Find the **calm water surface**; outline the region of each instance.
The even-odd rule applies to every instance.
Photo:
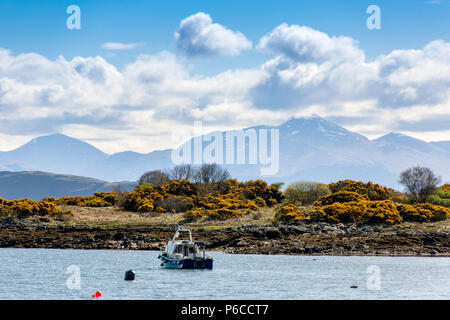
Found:
[[[5,249],[0,249],[0,299],[92,299],[92,294],[98,290],[102,292],[102,299],[450,299],[450,258],[404,257],[362,257],[254,255],[235,255],[213,252],[214,270],[167,270],[160,267],[156,251],[77,250],[39,249]],[[67,272],[67,268],[73,264],[80,268],[81,289],[68,289],[67,280],[74,272]],[[374,273],[366,273],[369,266],[380,271],[380,290],[368,290],[367,279]],[[124,272],[133,268],[136,272],[136,282],[124,281]],[[350,285],[358,285],[357,289],[351,289]]]

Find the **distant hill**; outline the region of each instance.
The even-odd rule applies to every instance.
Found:
[[[130,190],[134,187],[135,183],[129,182],[111,183],[91,178],[69,175],[56,174],[34,171],[36,172],[10,172],[0,171],[0,197],[8,200],[22,198],[28,198],[38,200],[48,196],[60,197],[65,196],[75,196],[80,195],[84,196],[103,191],[107,192],[120,185],[121,191],[126,191]]]
[[[450,141],[442,141],[438,142],[431,142],[429,143],[440,148],[444,150],[450,155]]]
[[[276,175],[261,177],[269,182],[282,181],[287,183],[298,180],[314,180],[322,182],[329,182],[344,178],[368,180],[399,189],[398,174],[406,168],[417,165],[429,166],[446,181],[450,181],[450,141],[428,142],[397,133],[390,133],[377,139],[370,140],[364,136],[346,129],[332,122],[317,116],[301,118],[292,118],[278,126],[257,126],[244,129],[279,129],[280,168]],[[11,171],[42,171],[85,176],[107,181],[136,181],[145,171],[172,167],[171,155],[172,149],[142,153],[127,151],[109,155],[82,141],[60,134],[47,136],[35,138],[26,144],[12,151],[0,152],[0,170]],[[261,178],[259,165],[227,165],[233,177],[243,180]],[[203,142],[204,149],[210,142]],[[244,152],[235,148],[235,153]]]
[[[137,181],[142,174],[148,170],[169,168],[174,165],[171,160],[171,150],[163,150],[161,151],[156,151],[146,154],[128,151],[116,153],[98,162],[86,167],[81,173],[83,175],[97,178],[109,181],[119,181],[124,180],[133,181]]]
[[[80,140],[72,138],[62,134],[56,134],[52,135],[38,137],[18,148],[10,151],[0,152],[0,169],[15,171],[15,167],[20,171],[25,170],[30,171],[35,170],[39,171],[72,174],[80,174],[86,167],[103,160],[107,158],[108,155],[89,144]]]

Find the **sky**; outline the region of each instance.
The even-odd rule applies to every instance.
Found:
[[[39,135],[62,133],[84,140],[109,153],[129,150],[145,152],[177,146],[172,137],[174,131],[191,130],[195,121],[202,121],[205,131],[235,129],[262,124],[272,125],[279,124],[293,116],[318,115],[370,138],[375,138],[390,132],[399,132],[427,141],[450,140],[450,0],[332,1],[328,0],[230,1],[128,1],[0,0],[0,150],[10,150]],[[369,5],[376,5],[380,10],[380,29],[369,29],[366,22],[373,12],[367,13]],[[74,11],[66,11],[71,4],[80,7],[80,29],[68,29],[67,22]]]

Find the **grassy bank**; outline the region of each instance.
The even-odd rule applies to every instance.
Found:
[[[184,180],[172,180],[157,186],[142,184],[132,192],[120,192],[98,193],[85,197],[44,198],[40,202],[22,198],[12,201],[0,199],[0,247],[35,248],[157,250],[170,240],[177,225],[189,225],[194,231],[195,238],[206,242],[208,250],[218,250],[230,253],[257,254],[369,255],[425,256],[450,256],[450,209],[428,203],[408,204],[408,199],[391,189],[371,183],[347,180],[327,185],[315,183],[298,183],[295,190],[288,189],[284,193],[276,185],[269,185],[262,180],[241,182],[231,179],[216,184],[194,183]]]
[[[139,213],[127,211],[114,207],[102,207],[94,208],[90,207],[68,206],[60,206],[64,210],[71,210],[74,214],[63,219],[49,219],[45,224],[52,225],[85,226],[95,228],[105,228],[109,229],[122,228],[170,227],[174,227],[181,224],[190,226],[194,229],[198,228],[207,229],[211,229],[236,228],[243,225],[256,225],[267,226],[272,225],[275,214],[275,208],[263,208],[250,214],[235,217],[225,220],[215,220],[207,219],[191,222],[185,220],[183,213]],[[404,222],[391,227],[400,230],[431,230],[450,229],[450,219],[445,220],[425,223],[421,222]]]
[[[394,225],[378,224],[313,222],[308,220],[302,220],[293,225],[272,222],[275,209],[264,208],[254,213],[225,220],[217,220],[207,219],[194,222],[185,222],[182,213],[145,214],[129,212],[112,207],[95,208],[67,206],[74,213],[61,217],[42,217],[36,216],[24,218],[10,217],[0,219],[0,248],[43,248],[88,249],[145,250],[158,250],[173,237],[175,226],[179,224],[188,224],[194,231],[194,239],[204,241],[207,245],[208,250],[237,254],[279,254],[302,255],[349,255],[416,256],[450,256],[450,220],[431,222],[406,222]]]
[[[266,225],[271,224],[275,214],[273,208],[263,208],[250,214],[235,217],[225,220],[216,220],[204,219],[197,221],[186,221],[183,213],[139,213],[128,211],[114,207],[101,207],[97,208],[73,206],[61,206],[62,209],[72,211],[73,215],[62,220],[51,219],[48,223],[52,224],[78,225],[83,226],[107,228],[132,228],[155,227],[163,227],[174,226],[182,224],[191,226],[193,228],[208,228],[212,229],[234,227],[251,224]]]

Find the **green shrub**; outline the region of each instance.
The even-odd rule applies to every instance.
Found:
[[[432,204],[445,207],[450,208],[450,199],[442,198],[438,195],[432,195],[427,198],[427,202]]]
[[[450,208],[450,188],[446,187],[450,185],[443,185],[438,189],[434,192],[427,198],[427,202],[435,205],[442,206]]]
[[[166,212],[173,212],[171,213],[185,212],[193,208],[193,202],[192,198],[188,197],[171,195],[167,197],[156,201],[155,200],[155,204],[165,210],[163,211]]]
[[[311,182],[296,182],[289,185],[284,192],[284,197],[286,202],[289,203],[303,205],[310,205],[322,197],[323,197],[332,193],[326,184]]]

